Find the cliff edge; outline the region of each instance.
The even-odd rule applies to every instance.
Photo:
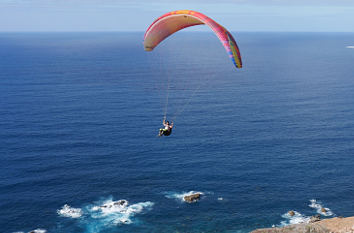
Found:
[[[280,228],[270,228],[258,229],[251,232],[252,233],[354,233],[354,217],[340,218],[342,217],[336,217],[334,218],[326,219],[314,222],[315,223],[304,223],[291,225]]]

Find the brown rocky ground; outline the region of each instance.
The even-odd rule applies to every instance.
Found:
[[[250,233],[354,233],[354,217],[341,218],[335,217],[337,218],[325,219],[317,222],[311,223],[304,223],[291,225],[281,228],[270,228],[258,229]]]

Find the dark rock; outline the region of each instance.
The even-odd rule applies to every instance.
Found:
[[[115,206],[117,206],[124,207],[128,205],[128,201],[124,200],[118,200],[120,201],[115,201],[111,203],[102,205],[101,204],[100,208],[111,208]]]
[[[188,202],[189,203],[194,202],[200,199],[201,195],[201,193],[197,193],[193,194],[184,196],[184,201]]]
[[[312,216],[309,221],[309,223],[312,223],[317,222],[321,220],[321,218],[319,214]]]
[[[288,213],[290,216],[294,216],[295,214],[296,213],[292,210],[290,211],[288,211]]]
[[[114,205],[118,205],[122,206],[127,205],[128,202],[125,200],[121,200],[114,202]]]

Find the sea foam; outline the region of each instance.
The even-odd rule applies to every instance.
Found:
[[[287,212],[281,216],[287,220],[281,221],[280,226],[282,227],[288,225],[303,223],[305,223],[309,222],[310,218],[310,217],[304,215],[296,211],[294,211],[294,215],[292,216]]]
[[[81,209],[79,208],[75,208],[68,206],[70,205],[65,204],[61,209],[57,210],[57,212],[60,216],[65,217],[75,218],[79,218],[81,217],[83,213]]]
[[[316,211],[317,213],[322,215],[325,216],[332,216],[333,214],[333,213],[330,209],[323,206],[321,202],[320,202],[315,199],[311,199],[310,202],[309,208],[310,207],[316,209]],[[324,213],[322,210],[323,208],[325,211]]]
[[[131,204],[126,200],[122,199],[122,200],[115,201],[111,198],[109,198],[83,207],[84,208],[74,208],[66,204],[60,209],[56,211],[60,216],[65,217],[76,219],[80,222],[80,225],[84,226],[85,232],[90,233],[94,233],[103,231],[108,228],[117,226],[123,224],[129,224],[133,223],[133,217],[138,214],[146,210],[150,210],[154,203],[149,201]],[[35,232],[38,233],[43,233],[41,232]]]
[[[174,192],[167,192],[165,196],[166,197],[171,199],[175,199],[181,201],[181,202],[185,202],[184,197],[186,196],[195,194],[200,193],[201,195],[205,195],[204,194],[203,192],[195,191],[191,191],[187,192],[178,193]]]
[[[288,225],[296,224],[301,223],[308,223],[311,218],[311,217],[304,215],[296,211],[294,211],[294,215],[291,216],[288,212],[282,215],[282,217],[286,220],[282,221],[281,221],[280,225],[276,225],[279,227],[282,227]],[[333,213],[330,209],[323,206],[323,204],[315,199],[311,199],[310,202],[310,204],[308,206],[316,210],[317,213],[322,215],[325,216],[331,216],[334,214]],[[324,208],[325,212],[322,211]]]
[[[47,231],[48,230],[38,228],[38,229],[33,230],[28,232],[29,233],[46,233]],[[15,231],[17,232],[12,232],[15,233],[25,233],[22,231]]]
[[[124,200],[113,201],[112,199],[108,199],[97,205],[89,206],[88,211],[90,216],[95,219],[101,219],[104,223],[117,225],[120,224],[132,224],[132,217],[139,213],[143,212],[144,210],[148,210],[155,204],[149,201],[145,202],[141,202],[129,205],[128,201]]]
[[[44,229],[36,229],[29,232],[30,233],[45,233],[48,231]]]

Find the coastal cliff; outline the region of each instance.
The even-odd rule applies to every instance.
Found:
[[[340,218],[342,217],[336,217],[334,218],[326,219],[311,223],[305,223],[295,224],[287,226],[280,228],[270,228],[258,229],[251,232],[252,233],[354,233],[354,217]]]

